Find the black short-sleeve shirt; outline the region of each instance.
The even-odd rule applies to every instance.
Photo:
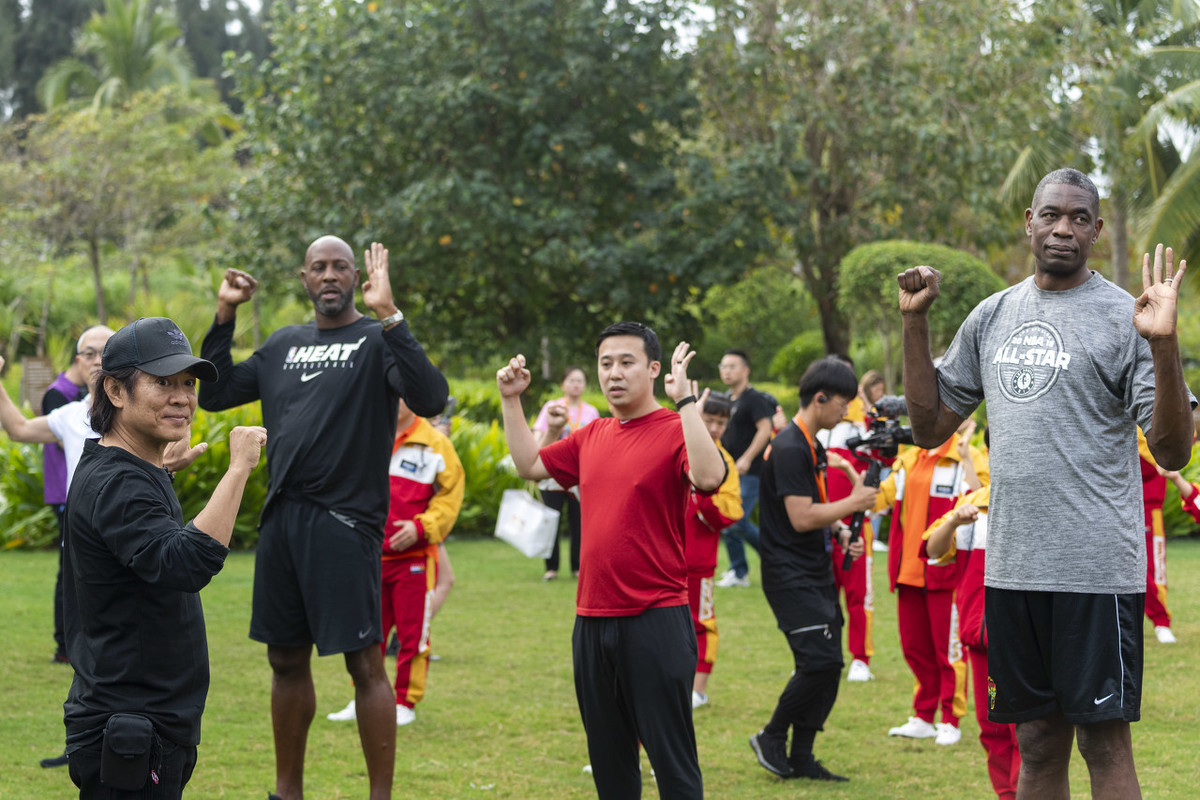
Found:
[[[721,439],[721,443],[734,459],[740,458],[749,447],[757,431],[757,424],[759,420],[773,417],[775,407],[767,396],[751,387],[747,387],[734,403],[726,430]],[[751,464],[750,475],[761,475],[762,467],[762,458],[756,458]]]
[[[825,449],[815,441],[817,464],[813,463],[813,451],[801,430],[793,422],[777,435],[770,446],[761,477],[759,507],[761,570],[764,591],[828,585],[834,582],[831,557],[827,549],[829,527],[799,533],[791,526],[784,501],[787,496],[803,496],[812,498],[814,503],[821,503],[817,481],[817,468],[824,469]]]

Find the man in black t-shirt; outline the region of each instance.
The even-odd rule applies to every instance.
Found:
[[[733,406],[728,425],[720,443],[734,459],[739,475],[739,485],[744,517],[722,532],[731,567],[715,584],[721,587],[746,587],[750,586],[749,569],[745,553],[745,543],[759,549],[759,530],[750,519],[758,500],[763,453],[771,437],[772,431],[771,419],[777,407],[774,401],[749,385],[750,361],[745,351],[730,349],[724,354],[719,365],[720,377],[729,388]]]
[[[769,723],[749,741],[761,765],[778,776],[835,781],[849,780],[829,772],[812,755],[813,742],[834,705],[842,666],[841,637],[842,621],[829,551],[832,525],[837,528],[842,544],[856,558],[862,554],[862,539],[848,546],[848,530],[840,519],[873,507],[877,490],[863,485],[863,480],[841,456],[827,453],[815,437],[818,431],[837,425],[858,388],[854,374],[842,361],[827,357],[810,364],[799,384],[800,411],[772,442],[764,462],[760,511],[763,590],[794,655],[795,671],[781,695]],[[825,483],[826,465],[843,470],[854,484],[847,498],[829,503]],[[786,747],[789,727],[793,734],[790,756]]]
[[[262,427],[236,427],[229,434],[230,465],[204,508],[187,524],[164,465],[166,448],[187,434],[196,405],[196,379],[216,380],[213,364],[193,356],[188,340],[171,319],[145,317],[113,334],[105,346],[89,419],[100,440],[87,439],[69,488],[64,553],[64,598],[67,650],[75,675],[64,709],[69,772],[82,800],[138,797],[153,800],[178,800],[195,767],[203,712],[209,686],[209,662],[200,591],[223,566],[245,486],[268,436]]]
[[[284,800],[301,798],[307,733],[315,713],[315,694],[310,662],[314,643],[320,655],[342,654],[355,686],[356,717],[373,799],[391,797],[395,757],[395,698],[382,662],[381,551],[389,501],[388,469],[401,396],[417,416],[430,417],[442,412],[448,393],[446,380],[428,359],[395,304],[388,271],[387,250],[375,242],[365,256],[367,280],[363,285],[363,301],[380,322],[365,317],[354,304],[359,275],[350,245],[335,236],[323,236],[309,246],[300,277],[313,304],[315,322],[280,328],[247,360],[234,365],[230,351],[238,306],[251,298],[258,282],[240,270],[228,269],[219,290],[216,317],[200,351],[218,367],[220,380],[201,385],[200,406],[212,412],[261,399],[264,424],[272,434],[267,453],[269,486],[262,513],[252,601],[250,638],[266,643],[272,674],[271,702],[276,761],[276,796]]]

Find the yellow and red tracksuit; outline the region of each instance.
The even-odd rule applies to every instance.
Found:
[[[838,537],[833,537],[832,550],[833,570],[836,584],[845,595],[847,647],[853,658],[868,664],[874,652],[873,639],[873,529],[869,521],[864,520],[861,533],[864,549],[863,556],[853,560],[849,569],[843,571],[844,553]],[[860,459],[856,453],[845,446],[849,437],[865,435],[863,401],[857,397],[851,403],[842,421],[827,432],[817,435],[828,451],[836,453],[846,459],[861,475],[868,467],[868,462]],[[841,470],[834,469],[827,472],[827,488],[829,501],[833,502],[849,496],[853,484]],[[849,526],[853,515],[842,519]]]
[[[971,503],[980,510],[978,519],[970,526],[961,526],[942,557],[929,563],[941,566],[956,563],[959,568],[960,578],[955,596],[962,641],[966,648],[971,668],[976,719],[980,728],[979,740],[985,751],[989,775],[994,789],[1001,800],[1012,800],[1015,796],[1021,763],[1014,725],[991,722],[988,718],[989,703],[984,591],[988,507],[990,498],[990,485],[960,497],[953,508]],[[932,524],[922,538],[926,540],[931,532],[946,522],[953,510]],[[923,545],[920,556],[927,557]],[[962,536],[964,530],[969,531],[969,536]]]
[[[424,697],[428,669],[431,603],[437,573],[438,545],[450,533],[459,513],[464,495],[465,475],[462,465],[449,439],[426,420],[418,416],[405,430],[397,432],[389,467],[390,503],[382,554],[382,615],[384,648],[394,625],[400,645],[395,683],[397,703],[411,708]],[[391,550],[387,541],[396,531],[396,521],[414,520],[418,534],[417,542],[402,552]]]
[[[701,495],[694,490],[690,491],[687,515],[685,519],[685,555],[688,571],[689,604],[698,646],[697,672],[711,673],[717,654],[718,637],[713,599],[713,581],[721,539],[721,531],[744,516],[740,494],[739,477],[734,460],[718,441],[717,446],[727,466],[726,479],[713,495]]]
[[[966,665],[963,658],[953,591],[959,580],[958,565],[932,566],[920,557],[922,538],[931,523],[952,509],[963,487],[963,469],[957,451],[958,433],[934,451],[913,447],[898,455],[891,474],[882,482],[875,511],[892,508],[888,556],[889,587],[898,595],[898,625],[902,652],[915,677],[913,715],[931,724],[940,704],[943,722],[958,726],[958,719],[966,713]],[[986,457],[972,446],[969,453],[978,478],[986,485],[990,477]]]

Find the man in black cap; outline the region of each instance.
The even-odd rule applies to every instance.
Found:
[[[76,675],[64,707],[70,776],[84,798],[179,798],[195,767],[201,720],[209,683],[207,643],[199,592],[223,566],[244,488],[267,437],[262,427],[237,427],[230,432],[230,465],[205,508],[187,525],[163,464],[164,449],[187,433],[197,402],[196,380],[216,380],[214,364],[193,356],[187,339],[171,319],[145,317],[115,333],[105,347],[89,420],[101,439],[87,441],[69,490],[64,555],[66,648]]]

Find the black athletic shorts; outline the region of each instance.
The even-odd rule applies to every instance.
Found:
[[[1112,720],[1137,721],[1140,717],[1140,691],[1142,682],[1144,594],[1093,594],[1054,592],[1014,591],[985,587],[985,613],[988,642],[988,676],[989,720],[999,723],[1018,723],[1044,718],[1059,710],[1072,725]]]
[[[320,655],[352,652],[382,641],[381,600],[381,538],[349,526],[327,509],[295,499],[279,497],[272,500],[267,517],[262,521],[255,565],[250,638],[274,646],[297,647],[315,644]]]

